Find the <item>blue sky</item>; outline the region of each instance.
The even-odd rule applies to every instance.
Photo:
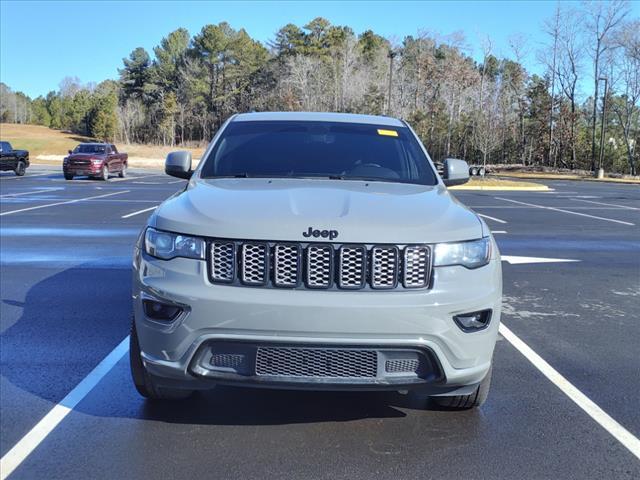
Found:
[[[122,58],[140,45],[150,52],[169,31],[185,26],[193,36],[206,24],[227,21],[236,29],[245,28],[252,37],[263,42],[270,40],[278,29],[287,23],[294,23],[301,26],[317,16],[323,16],[334,24],[351,26],[357,34],[369,28],[386,37],[395,37],[399,42],[404,35],[416,34],[420,29],[445,34],[463,30],[475,57],[480,57],[479,38],[487,34],[491,35],[496,54],[509,56],[508,38],[515,33],[524,34],[529,40],[531,53],[526,63],[530,70],[540,71],[535,62],[535,51],[544,39],[541,26],[544,20],[553,15],[556,1],[461,1],[457,2],[397,1],[309,2],[285,1],[210,2],[136,1],[2,1],[0,5],[0,80],[15,90],[20,90],[33,97],[56,89],[64,76],[78,76],[82,82],[97,82],[109,78],[117,78],[117,69],[122,66]],[[637,16],[638,4],[633,7]]]

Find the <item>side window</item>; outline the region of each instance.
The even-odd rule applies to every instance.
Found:
[[[111,144],[110,146],[112,153],[117,154],[118,152],[116,147],[114,146],[116,145]]]
[[[0,142],[0,151],[4,152],[12,150],[8,142]]]

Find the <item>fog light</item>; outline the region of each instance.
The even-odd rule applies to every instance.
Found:
[[[492,310],[486,310],[456,315],[453,318],[456,323],[463,331],[468,332],[482,330],[488,326],[491,318]]]
[[[146,316],[154,320],[169,321],[174,320],[182,311],[181,307],[152,300],[145,299],[143,301],[144,311]]]

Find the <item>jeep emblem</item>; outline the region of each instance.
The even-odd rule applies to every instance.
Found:
[[[320,237],[324,238],[328,238],[332,240],[338,237],[339,234],[337,230],[323,230],[313,229],[313,227],[309,227],[308,230],[302,233],[303,236],[308,238],[311,237],[319,238]]]

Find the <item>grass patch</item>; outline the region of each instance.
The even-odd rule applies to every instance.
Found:
[[[0,138],[11,143],[14,149],[28,150],[31,162],[38,163],[60,165],[63,157],[80,143],[97,141],[96,139],[58,130],[51,129],[44,126],[1,123],[0,128]],[[131,166],[163,169],[165,156],[171,151],[178,150],[186,150],[191,151],[195,165],[204,152],[204,148],[188,148],[150,145],[130,144],[116,144],[118,150],[128,154]]]

